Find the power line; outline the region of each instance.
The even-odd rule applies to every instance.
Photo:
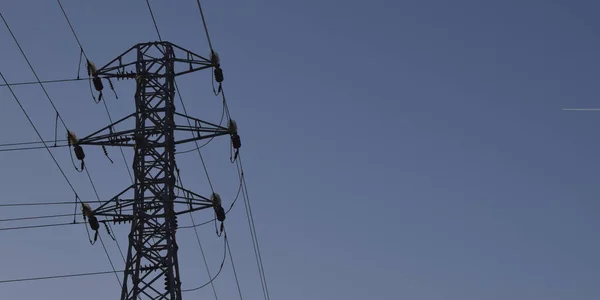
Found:
[[[194,219],[193,214],[189,211],[189,215],[192,222],[192,227],[194,230],[197,242],[201,251],[202,258],[205,265],[208,276],[211,278],[210,270],[208,265],[204,251],[200,240],[199,235]],[[218,300],[218,296],[212,280],[210,280],[208,284],[211,284],[212,290],[216,300]],[[180,176],[179,175],[179,171],[177,171],[178,180],[182,187],[183,189],[183,183]],[[192,289],[189,291],[195,290],[197,289]],[[177,168],[176,166],[177,170],[179,170],[178,166]],[[214,277],[218,276],[218,274]],[[222,264],[221,267],[222,269]],[[220,269],[219,272],[220,274]],[[182,292],[184,291],[183,289]]]
[[[0,144],[0,147],[11,146],[29,145],[36,144],[40,144],[53,142],[53,141],[33,141],[31,142],[22,142],[10,143]],[[56,140],[55,142],[65,142],[68,140]]]
[[[210,272],[203,249],[195,223],[194,219],[192,214],[190,212],[190,217],[192,221],[192,228],[194,229],[195,233],[203,258],[209,278],[211,277]],[[210,187],[212,192],[214,193],[214,188],[211,180],[203,157],[200,151],[200,147],[195,139],[194,142],[203,166]],[[154,26],[160,41],[163,41],[157,24],[150,4],[148,0],[146,2],[153,21]],[[174,84],[176,91],[184,112],[184,114],[188,115],[181,93],[176,81],[174,79]],[[211,279],[206,285],[210,284],[212,288],[216,300],[218,300],[218,295]],[[186,120],[191,128],[191,122],[188,117]],[[199,289],[203,287],[203,286],[193,289],[186,291],[191,291]],[[183,187],[183,184],[180,177],[179,179]],[[219,274],[221,271],[219,269]],[[218,276],[218,274],[214,277]],[[222,270],[222,264],[221,267]]]
[[[40,85],[46,96],[50,102],[56,113],[61,122],[66,130],[68,131],[68,129],[64,121],[60,115],[55,105],[44,86],[41,81],[35,70],[26,55],[20,44],[13,33],[9,25],[4,17],[2,13],[0,13],[0,17],[1,17],[10,34],[20,51],[26,61],[32,72],[36,78],[37,81]],[[5,83],[9,84],[8,83],[8,82],[4,79]],[[42,139],[40,135],[40,139]]]
[[[92,78],[75,78],[71,79],[59,79],[55,80],[35,81],[24,82],[0,84],[0,87],[8,86],[9,85],[13,86],[28,85],[43,83],[56,83],[71,82],[78,81],[89,80]]]
[[[197,0],[197,3],[201,17],[203,24],[205,32],[209,46],[212,53],[213,51],[213,49],[209,33],[203,12],[202,6],[201,5],[200,0]]]
[[[263,286],[265,297],[270,300],[270,295],[268,289],[264,267],[258,241],[257,233],[255,228],[253,214],[252,214],[245,176],[242,164],[241,153],[238,157],[238,164],[235,165],[238,167],[238,172],[242,181],[243,185],[243,191],[242,193],[246,210],[247,216],[252,238],[253,240],[254,248],[260,275]]]
[[[78,199],[75,189],[58,162],[48,147],[38,130],[22,105],[20,101],[14,92],[10,84],[8,87],[11,93],[28,120],[31,125],[42,142],[44,146],[52,158],[54,162],[67,182],[70,187]],[[7,82],[2,72],[0,72],[0,77],[2,77],[3,81]],[[0,12],[0,16],[4,21],[4,18]]]
[[[32,281],[47,280],[52,279],[67,278],[78,277],[91,276],[109,274],[113,273],[113,271],[104,271],[102,272],[96,272],[82,273],[74,274],[56,275],[52,276],[38,277],[20,278],[16,279],[0,280],[0,284],[9,283]]]
[[[0,12],[0,15],[10,34],[17,45],[21,53],[25,59],[34,75],[42,88],[46,96],[50,102],[62,124],[67,132],[69,131],[64,121],[55,105],[41,81],[36,72],[19,43],[3,15]],[[103,242],[101,237],[100,237],[102,245],[108,258],[110,263],[114,272],[115,269],[109,254]],[[88,171],[87,173],[93,188],[95,191],[95,187],[91,178]],[[121,284],[120,280],[115,270],[115,274],[120,284]],[[43,139],[38,131],[38,135],[43,142]],[[7,82],[3,76],[2,76],[4,81]],[[76,195],[77,195],[73,187],[72,188]],[[52,153],[51,152],[47,147],[48,152]],[[12,88],[8,87],[10,88],[12,94]],[[79,199],[77,196],[76,201]],[[33,124],[30,119],[31,124]],[[44,143],[45,147],[47,145]],[[56,164],[58,164],[55,159]],[[98,198],[99,202],[101,200]],[[82,51],[83,53],[83,48]],[[36,131],[37,133],[37,128]],[[87,167],[86,170],[87,172]],[[61,171],[62,173],[62,168]],[[63,174],[64,176],[64,171]],[[65,177],[66,179],[66,174]]]
[[[81,50],[87,61],[88,60],[89,62],[89,59],[85,51],[83,46],[78,37],[71,22],[70,21],[66,12],[60,0],[57,0],[57,1],[66,20]],[[125,165],[129,176],[132,183],[134,183],[134,180],[130,170],[128,166],[127,160],[124,153],[123,148],[119,146],[119,149]],[[107,105],[106,101],[102,101],[106,111],[110,124],[114,123]],[[90,79],[92,78],[87,78]]]
[[[210,280],[206,283],[195,288],[187,289],[183,289],[180,291],[185,292],[189,292],[198,290],[207,286],[210,284],[213,285],[213,281],[219,276],[223,268],[227,255],[227,250],[228,240],[227,235],[225,232],[224,241],[224,255],[219,270],[212,279],[209,272],[209,276]]]
[[[66,145],[59,145],[41,146],[21,147],[4,149],[0,149],[0,152],[9,152],[16,151],[33,150],[49,148],[55,148],[68,147],[68,144],[64,144]]]
[[[26,217],[12,218],[4,219],[0,219],[0,222],[19,221],[26,220],[41,219],[52,218],[69,217],[73,215],[70,213],[68,214],[50,215],[40,216]]]
[[[38,202],[36,203],[6,203],[0,204],[0,207],[11,207],[30,206],[37,206],[56,205],[71,205],[74,203],[72,202]]]
[[[228,240],[227,243],[227,248],[233,271],[237,287],[240,298],[240,300],[243,300],[243,298],[239,282],[237,273],[234,262],[230,247]]]
[[[146,0],[146,3],[150,13],[154,26],[160,41],[162,41],[162,38],[156,22],[151,6],[148,0]]]
[[[197,147],[187,150],[177,152],[176,154],[184,154],[192,152],[201,149],[210,143],[215,137],[216,136],[214,136],[209,139],[203,144],[201,146]],[[223,108],[221,118],[218,124],[218,126],[221,126],[224,119],[226,108],[225,103],[223,103]]]
[[[80,47],[81,51],[87,60],[88,58],[78,37],[67,15],[60,1],[61,0],[57,0],[58,3],[64,16],[67,21],[70,28],[76,40]]]
[[[46,224],[40,225],[20,226],[16,227],[0,228],[0,231],[7,231],[16,230],[29,229],[44,228],[62,226],[74,225],[81,224],[86,224],[82,222],[71,222],[69,223],[64,223]]]
[[[265,299],[270,300],[270,295],[269,293],[261,255],[253,217],[249,200],[249,196],[247,190],[247,186],[245,178],[241,158],[241,154],[238,157],[238,164],[235,165],[238,167],[238,172],[244,188],[243,195],[245,205],[252,238],[260,276]],[[197,0],[198,6],[206,35],[210,48],[212,54],[214,52],[206,22],[200,2],[200,0]],[[232,120],[227,105],[224,88],[220,86],[223,101],[229,120]]]
[[[226,210],[225,214],[228,215],[230,211],[231,211],[238,199],[241,192],[242,187],[242,183],[240,180],[240,183],[236,197],[235,197],[227,211]],[[185,229],[201,227],[202,226],[210,223],[216,220],[216,218],[213,218],[209,220],[199,224],[197,224],[186,226],[180,226],[179,229]]]

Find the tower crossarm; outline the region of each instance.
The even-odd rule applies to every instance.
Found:
[[[171,58],[174,66],[177,71],[172,75],[177,76],[213,67],[211,60],[169,42],[164,41],[162,42],[154,42],[137,44],[120,55],[104,66],[98,69],[96,73],[98,76],[106,78],[129,79],[138,79],[140,75],[147,78],[158,77],[164,77],[164,61],[163,57],[157,57],[153,55],[146,55],[147,52],[158,52],[165,54],[164,49],[168,48],[173,49],[173,57]],[[154,72],[150,72],[136,69],[136,65],[141,63],[146,65],[145,70],[155,70]],[[138,53],[142,54],[141,59],[138,61]]]

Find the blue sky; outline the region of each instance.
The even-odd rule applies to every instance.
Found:
[[[599,4],[592,1],[353,1],[337,2],[324,0],[297,2],[265,1],[203,1],[213,45],[221,55],[229,106],[240,127],[247,179],[271,297],[275,299],[409,299],[413,300],[598,299],[600,270],[598,229],[600,162],[600,144],[595,139],[600,113],[560,111],[565,107],[598,107]],[[34,230],[2,232],[0,279],[111,270],[101,245],[90,246],[81,225]],[[75,78],[80,51],[56,2],[4,0],[0,7],[41,79]],[[158,39],[144,1],[115,1],[87,2],[64,0],[63,4],[89,56],[101,66],[134,44]],[[69,201],[74,197],[47,153],[42,151],[0,153],[2,198],[0,202]],[[118,298],[119,288],[114,275],[0,285],[0,294],[10,298],[94,299]],[[151,1],[163,38],[201,54],[209,53],[195,1]],[[67,125],[81,136],[108,123],[103,107],[92,102],[86,82],[46,85]],[[239,202],[226,222],[245,299],[262,297],[243,206]],[[130,183],[117,149],[109,150],[115,164],[108,163],[100,149],[86,149],[87,163],[102,198],[109,198]],[[179,81],[190,115],[219,122],[219,100],[211,95],[208,72],[183,77]],[[228,161],[227,139],[212,143],[203,151],[213,183],[227,205],[236,193],[236,169]],[[7,88],[0,88],[0,140],[5,143],[38,140]],[[39,86],[14,87],[18,96],[45,138],[53,138],[55,115]],[[193,232],[178,232],[184,289],[200,285],[208,279]],[[11,82],[35,80],[5,28],[0,29],[0,69]],[[208,196],[209,189],[197,154],[179,156],[186,187]],[[117,83],[118,101],[108,90],[106,100],[114,118],[133,111],[133,85],[127,81]],[[95,198],[87,177],[73,170],[66,149],[53,150],[83,199]],[[210,227],[200,231],[211,272],[216,272],[222,258],[222,242]],[[220,299],[238,298],[229,263],[214,284]],[[0,210],[1,218],[73,212],[70,207]],[[113,241],[103,235],[118,270],[123,264]],[[207,287],[184,298],[215,298]],[[116,228],[121,246],[126,245],[127,227]],[[200,211],[195,220],[210,218]]]

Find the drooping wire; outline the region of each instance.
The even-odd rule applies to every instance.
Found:
[[[238,173],[243,183],[244,187],[243,195],[244,201],[246,208],[248,219],[256,255],[259,271],[261,278],[262,286],[265,299],[270,300],[270,295],[268,290],[264,268],[260,251],[252,214],[249,201],[249,195],[248,195],[246,182],[245,180],[243,168],[241,161],[241,156],[238,156],[238,164],[235,165],[238,166]],[[214,53],[214,49],[210,40],[210,37],[206,22],[200,2],[200,0],[197,0],[197,2],[204,28],[211,52]],[[221,87],[221,93],[226,109],[227,116],[231,121],[229,110],[227,106],[224,89],[225,88]]]
[[[206,283],[195,288],[187,289],[183,289],[180,291],[185,292],[189,292],[198,290],[205,287],[209,285],[209,284],[214,286],[213,281],[219,276],[222,271],[227,255],[228,240],[227,235],[225,232],[224,239],[224,252],[223,259],[220,265],[219,271],[216,273],[214,277],[211,277],[209,272],[209,276],[210,280]]]
[[[241,180],[235,197],[227,211],[225,212],[226,216],[233,208],[238,199],[242,189],[242,183]],[[179,229],[187,229],[196,227],[197,228],[215,221],[216,219],[217,218],[212,218],[214,219],[211,219],[202,223],[197,224],[193,225],[185,226],[180,226]]]
[[[210,143],[215,137],[216,136],[213,136],[205,142],[205,143],[198,147],[187,150],[177,152],[177,154],[184,154],[188,153],[201,149]],[[223,122],[225,114],[225,105],[223,105],[222,115],[221,116],[218,126],[221,126]]]
[[[211,279],[211,275],[210,271],[202,245],[197,228],[196,228],[194,219],[193,215],[190,211],[189,215],[192,222],[196,238],[197,241],[201,251],[201,253],[206,270],[209,277]],[[184,188],[184,187],[179,171],[179,169],[176,164],[175,167],[177,171],[177,178],[182,188]],[[218,300],[218,296],[215,288],[214,285],[211,280],[208,284],[210,284],[212,288],[214,296]],[[195,290],[197,289],[193,289],[191,290]],[[220,274],[220,269],[219,272]]]

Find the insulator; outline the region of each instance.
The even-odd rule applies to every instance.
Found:
[[[222,205],[222,201],[220,195],[216,193],[213,193],[211,197],[211,200],[215,206],[220,206]]]
[[[223,82],[224,78],[223,72],[221,68],[216,66],[214,72],[215,80],[219,83]]]
[[[240,149],[241,145],[241,139],[239,135],[235,134],[233,134],[231,138],[232,140],[233,147],[236,149]]]
[[[88,60],[87,62],[88,74],[90,76],[96,76],[97,71],[96,67],[94,63]]]
[[[79,142],[78,141],[77,137],[75,133],[71,131],[67,131],[67,136],[68,140],[71,145],[75,145]]]
[[[238,127],[236,121],[235,121],[231,119],[229,121],[229,128],[228,128],[231,134],[232,133],[237,133],[238,129]]]
[[[170,284],[169,283],[169,277],[167,274],[165,277],[165,290],[167,290],[168,292]]]
[[[74,151],[76,155],[77,159],[82,160],[85,158],[85,155],[83,150],[81,146],[78,145],[74,147]]]
[[[108,223],[104,223],[105,227],[106,230],[109,235],[111,235],[111,233]]]
[[[103,84],[100,77],[94,77],[93,79],[93,83],[96,90],[98,91],[102,91],[103,89]]]
[[[218,67],[220,66],[220,60],[219,56],[216,52],[212,51],[211,54],[211,64],[212,62],[213,66]]]
[[[83,203],[82,206],[82,212],[84,216],[92,216],[93,214],[92,210],[89,204],[85,203]]]
[[[217,216],[217,220],[221,222],[223,222],[225,220],[226,216],[224,208],[221,206],[217,207],[216,206],[215,211]]]
[[[90,216],[89,219],[89,223],[92,230],[97,231],[99,228],[99,223],[96,217],[94,216]]]

